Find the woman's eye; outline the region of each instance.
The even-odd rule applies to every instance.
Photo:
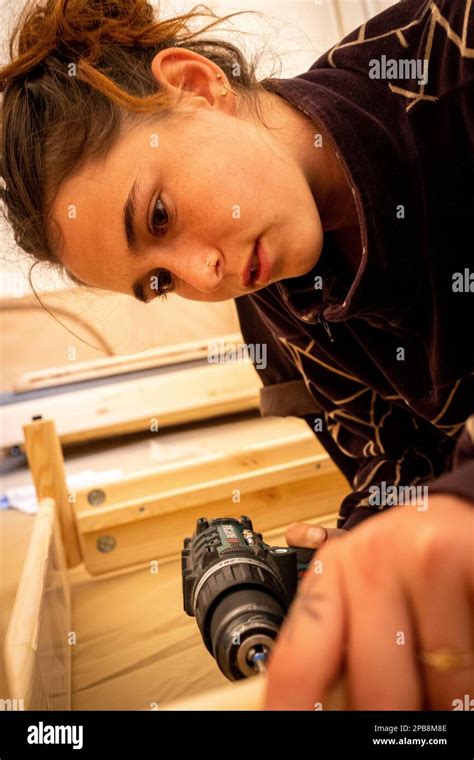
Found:
[[[161,199],[158,199],[154,207],[152,217],[152,229],[154,232],[158,231],[163,235],[164,229],[169,222],[169,217],[166,208]]]
[[[159,297],[166,298],[167,293],[173,289],[173,279],[171,274],[168,270],[162,269],[156,271],[150,278],[150,290],[157,293]]]
[[[166,299],[168,293],[173,290],[174,284],[172,275],[168,270],[162,269],[158,269],[153,272],[149,279],[149,287],[152,292],[157,294],[157,296]],[[151,223],[152,230],[156,234],[165,234],[167,225],[169,224],[169,215],[163,202],[160,197],[156,202],[153,211]]]

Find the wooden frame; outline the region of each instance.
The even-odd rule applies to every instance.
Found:
[[[26,452],[39,500],[50,495],[56,501],[68,568],[83,561],[90,574],[98,574],[152,559],[164,559],[178,554],[181,549],[183,520],[191,527],[204,511],[210,518],[227,514],[233,505],[232,497],[235,493],[239,499],[233,511],[241,513],[243,509],[242,497],[252,494],[252,513],[260,516],[259,524],[262,530],[269,530],[279,524],[281,513],[268,512],[263,501],[260,507],[257,495],[279,487],[281,500],[286,496],[295,502],[291,512],[295,521],[307,516],[307,503],[302,504],[303,513],[298,513],[298,494],[315,492],[324,485],[323,476],[336,472],[336,467],[302,420],[273,418],[272,437],[257,445],[241,436],[230,442],[226,451],[219,455],[199,456],[176,463],[163,465],[120,480],[71,491],[67,486],[61,447],[53,420],[36,420],[24,426]],[[315,502],[314,510],[317,516],[318,510]]]
[[[3,650],[9,689],[12,698],[23,698],[25,709],[69,709],[71,702],[71,647],[68,640],[71,624],[71,609],[68,574],[81,563],[92,576],[134,567],[152,560],[167,561],[179,557],[185,535],[192,532],[196,519],[204,514],[209,517],[250,513],[259,530],[267,534],[294,520],[309,519],[313,522],[326,521],[328,501],[337,502],[344,484],[343,478],[304,421],[293,418],[267,418],[258,420],[265,429],[265,435],[259,442],[250,423],[248,438],[230,436],[225,448],[219,455],[191,457],[173,464],[166,464],[108,483],[102,482],[74,492],[68,487],[61,445],[53,420],[38,419],[24,426],[24,443],[39,502],[39,506]],[[260,680],[251,678],[252,683],[244,682],[227,686],[219,697],[215,693],[169,705],[169,709],[259,709],[261,703]],[[231,495],[238,488],[241,499],[234,506]],[[54,648],[56,660],[50,655]]]

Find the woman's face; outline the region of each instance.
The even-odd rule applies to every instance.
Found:
[[[60,256],[67,270],[89,286],[132,295],[147,302],[169,290],[190,300],[219,301],[238,297],[279,280],[304,274],[314,266],[322,251],[323,231],[312,188],[311,161],[315,162],[314,126],[278,96],[268,93],[262,100],[266,123],[278,126],[274,131],[251,116],[238,114],[238,97],[231,91],[223,98],[220,93],[226,76],[217,80],[218,67],[193,52],[180,50],[178,57],[170,61],[165,50],[156,56],[152,70],[163,86],[172,86],[177,76],[189,91],[197,113],[184,117],[177,116],[132,128],[121,138],[103,162],[86,166],[59,189],[53,208],[53,218],[60,226],[64,243]],[[258,240],[260,277],[248,285],[245,279]],[[124,222],[124,207],[134,185],[134,210]],[[180,54],[189,54],[180,62],[189,64],[179,71]]]

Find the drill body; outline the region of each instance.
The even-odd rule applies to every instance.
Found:
[[[183,607],[187,614],[195,617],[206,647],[215,658],[222,672],[231,680],[245,678],[266,669],[266,663],[282,623],[294,596],[298,582],[314,551],[292,547],[271,547],[264,542],[261,534],[254,531],[250,518],[243,516],[238,520],[234,518],[198,519],[194,536],[185,539],[182,554]]]

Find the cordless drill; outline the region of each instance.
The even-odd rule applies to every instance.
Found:
[[[195,532],[191,538],[185,538],[182,553],[182,575],[184,611],[190,616],[195,616],[205,645],[226,677],[232,680],[239,680],[266,670],[267,661],[282,623],[294,596],[300,578],[307,568],[315,550],[296,547],[272,547],[264,543],[261,533],[254,532],[250,517],[243,516],[238,520],[234,518],[198,519]]]

